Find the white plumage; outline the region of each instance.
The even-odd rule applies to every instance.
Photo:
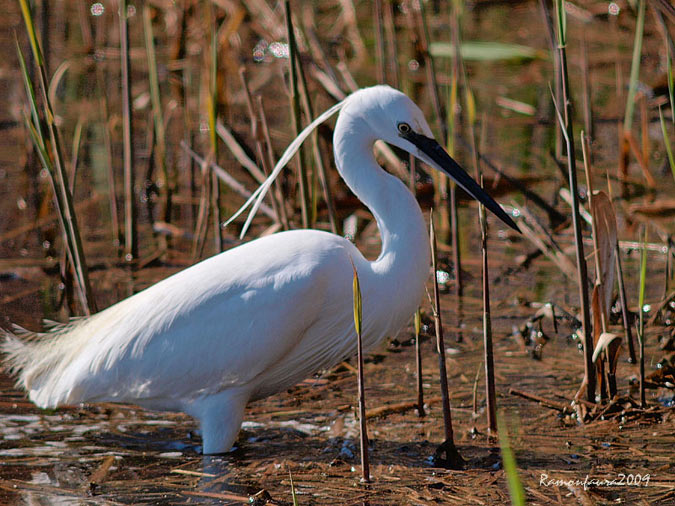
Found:
[[[254,240],[196,264],[88,318],[82,318],[26,340],[6,331],[2,347],[21,387],[27,389],[30,399],[42,408],[82,402],[108,401],[133,403],[149,409],[183,411],[200,420],[204,453],[228,452],[237,436],[247,402],[282,391],[317,371],[330,367],[356,352],[352,305],[352,261],[358,271],[363,298],[364,346],[370,349],[388,335],[396,334],[419,305],[429,270],[429,248],[423,217],[414,198],[401,181],[383,171],[375,161],[371,147],[378,138],[407,150],[436,168],[444,170],[512,226],[498,205],[449,166],[432,142],[430,130],[420,110],[403,94],[384,85],[358,91],[332,110],[342,109],[335,128],[334,145],[337,168],[348,185],[375,215],[382,237],[382,252],[376,261],[368,262],[350,241],[329,233],[312,230],[289,231]],[[269,179],[275,177],[292,153],[290,147]]]

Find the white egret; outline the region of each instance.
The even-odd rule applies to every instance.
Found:
[[[272,180],[316,124],[341,108],[334,132],[334,154],[338,170],[349,187],[374,214],[382,237],[382,250],[376,261],[367,261],[349,240],[323,231],[297,230],[279,233],[243,244],[192,266],[92,316],[54,327],[42,334],[5,331],[2,348],[19,384],[37,406],[45,408],[68,404],[103,401],[133,403],[149,409],[185,412],[200,421],[205,454],[228,452],[238,434],[247,403],[287,389],[317,371],[331,367],[356,352],[352,307],[352,260],[360,277],[364,313],[363,342],[366,350],[400,329],[419,306],[431,265],[428,238],[422,213],[415,199],[402,182],[386,172],[375,162],[373,144],[378,138],[408,151],[437,170],[443,171],[510,226],[516,228],[512,220],[434,140],[421,110],[405,95],[385,85],[359,90],[325,113],[290,146],[271,175],[255,195],[260,201]]]

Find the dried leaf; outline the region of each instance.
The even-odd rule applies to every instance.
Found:
[[[601,285],[600,301],[602,305],[600,309],[604,315],[604,322],[608,320],[609,313],[615,281],[616,270],[615,265],[615,246],[617,242],[617,229],[614,208],[607,194],[603,191],[599,191],[592,196],[592,212],[595,219],[595,230],[598,248],[597,254],[598,258],[599,271],[596,275],[596,284]]]
[[[600,335],[595,347],[593,354],[593,362],[596,362],[602,351],[609,348],[610,344],[616,340],[621,341],[621,336],[613,333],[605,332]]]

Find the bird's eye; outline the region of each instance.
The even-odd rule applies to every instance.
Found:
[[[398,129],[399,133],[404,135],[410,133],[412,129],[411,129],[410,125],[404,122],[400,122],[399,124],[398,122]]]

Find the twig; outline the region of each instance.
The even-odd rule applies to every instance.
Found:
[[[570,406],[547,399],[538,395],[533,394],[512,388],[509,389],[509,394],[521,397],[526,399],[532,401],[536,402],[546,407],[559,411],[563,413],[570,413],[571,411]]]

